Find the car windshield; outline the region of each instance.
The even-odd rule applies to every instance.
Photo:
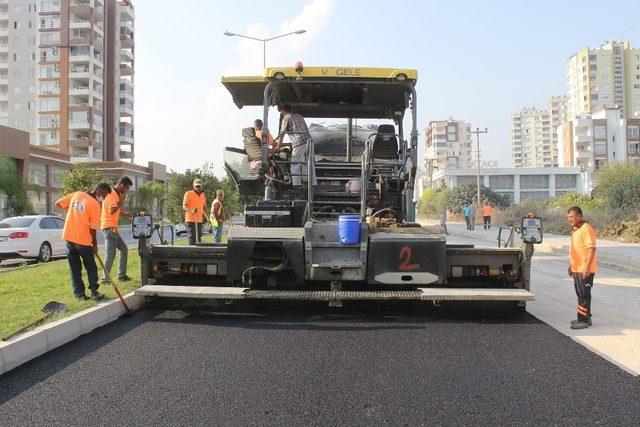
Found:
[[[8,218],[0,221],[0,228],[25,228],[30,226],[35,220],[35,218],[13,217],[15,218]]]

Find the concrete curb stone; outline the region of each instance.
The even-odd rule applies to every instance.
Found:
[[[0,343],[0,374],[7,372],[43,354],[75,339],[81,335],[89,333],[95,329],[118,319],[125,311],[118,298],[98,305],[65,318],[40,326],[9,341]],[[144,299],[132,293],[123,296],[131,311],[141,307]]]

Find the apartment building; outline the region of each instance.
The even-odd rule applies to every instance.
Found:
[[[127,160],[133,163],[133,131],[134,17],[133,6],[129,0],[20,0],[0,1],[0,123],[28,132],[30,143],[68,155],[75,162],[94,162]]]
[[[608,162],[617,162],[640,163],[640,118],[625,119],[620,117],[619,108],[604,108],[592,114],[590,118],[579,118],[564,123],[557,128],[560,136],[559,159],[560,166],[573,167],[579,167],[584,171],[591,173],[598,170]]]
[[[471,125],[469,123],[451,118],[439,121],[430,121],[425,131],[424,179],[428,182],[433,174],[433,170],[455,169],[468,168],[472,167]]]
[[[621,117],[626,118],[640,117],[640,49],[633,49],[628,42],[606,41],[599,49],[586,48],[570,57],[566,63],[568,80],[568,111],[569,119],[583,118],[603,108],[615,108],[619,109]]]
[[[552,141],[551,115],[548,110],[540,110],[533,107],[527,107],[512,116],[511,121],[512,161],[514,167],[552,167],[557,165],[557,154],[554,161],[554,151]]]
[[[551,127],[551,142],[553,166],[559,166],[558,156],[559,158],[559,137],[557,130],[560,125],[568,120],[568,96],[555,96],[550,98],[549,105],[549,111]]]

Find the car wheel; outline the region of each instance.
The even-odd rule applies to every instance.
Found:
[[[46,242],[44,242],[40,247],[38,259],[42,262],[49,262],[52,258],[52,252],[50,244]]]

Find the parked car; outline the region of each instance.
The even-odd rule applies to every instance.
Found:
[[[182,236],[186,236],[188,233],[188,231],[185,223],[179,223],[175,225],[174,230],[175,234],[179,237]],[[213,228],[210,223],[205,223],[202,228],[203,234],[210,234],[213,232]]]
[[[64,221],[61,217],[46,215],[34,215],[30,216],[11,217],[0,221],[0,261],[8,259],[22,258],[37,259],[46,263],[55,257],[63,257],[67,255],[66,243],[61,238],[64,225]]]

